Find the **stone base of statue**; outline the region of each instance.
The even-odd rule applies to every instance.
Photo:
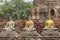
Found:
[[[59,37],[59,34],[58,29],[53,27],[54,28],[43,28],[43,30],[41,34],[43,36],[48,36],[44,39],[44,37],[42,40],[58,40],[55,38],[51,38],[52,37]],[[49,37],[50,37],[50,38],[49,38]]]
[[[36,30],[35,28],[31,28],[30,30],[24,30],[20,33],[20,37],[25,37],[25,40],[36,40],[38,35],[39,37],[40,35]]]
[[[10,39],[16,38],[20,36],[15,30],[7,31],[9,30],[2,30],[1,34],[0,32],[0,37],[10,37]]]

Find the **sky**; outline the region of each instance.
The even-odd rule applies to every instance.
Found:
[[[26,2],[30,2],[34,0],[32,0],[23,0]],[[8,1],[10,0],[7,0]],[[4,0],[4,1],[5,1],[5,0]]]
[[[34,0],[23,0],[26,2],[32,2]],[[1,2],[0,4],[2,4]],[[10,0],[7,0],[8,1]],[[5,0],[4,0],[4,1],[5,1]]]
[[[23,0],[26,2],[30,2],[34,0],[32,0]]]

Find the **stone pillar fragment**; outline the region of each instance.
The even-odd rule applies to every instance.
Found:
[[[31,18],[34,19],[35,19],[35,15],[34,14],[35,12],[33,8],[32,11]]]
[[[39,17],[39,11],[40,13],[39,7],[37,7],[37,19],[41,19]]]

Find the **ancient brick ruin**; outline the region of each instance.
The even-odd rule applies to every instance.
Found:
[[[34,0],[33,3],[33,7],[31,13],[33,14],[31,15],[32,19],[40,19],[42,15],[42,19],[43,17],[46,18],[48,16],[59,18],[60,16],[59,12],[60,14],[60,1],[58,0]]]
[[[41,30],[44,26],[44,23],[47,18],[48,17],[52,19],[53,21],[54,19],[55,27],[57,27],[59,30],[60,22],[60,0],[34,0],[33,2],[33,6],[31,12],[31,18],[36,21],[34,22],[37,24],[35,24],[37,28],[37,29]]]

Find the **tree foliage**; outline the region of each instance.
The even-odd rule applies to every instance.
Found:
[[[8,19],[10,17],[16,18],[20,17],[21,19],[25,19],[26,18],[30,15],[30,11],[32,6],[32,3],[30,2],[25,2],[22,0],[12,0],[8,1],[4,1],[4,4],[0,6],[0,18],[7,18]]]

